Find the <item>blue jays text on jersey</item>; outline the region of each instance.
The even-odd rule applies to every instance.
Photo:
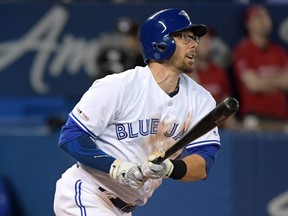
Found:
[[[116,124],[115,126],[115,130],[118,140],[122,140],[126,138],[135,138],[141,136],[146,136],[156,134],[158,133],[158,128],[160,120],[161,119],[154,118],[150,118],[152,119],[138,120],[138,125],[134,123],[128,123]],[[164,132],[164,136],[168,137],[172,137],[175,141],[179,139],[183,136],[185,132],[185,128],[182,129],[179,133],[175,134],[176,131],[179,125],[180,124],[174,123],[173,122],[171,129]]]

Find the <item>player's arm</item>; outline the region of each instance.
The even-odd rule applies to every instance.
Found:
[[[183,181],[195,181],[205,179],[207,178],[209,173],[213,166],[219,147],[218,145],[208,145],[206,146],[198,147],[188,150],[190,155],[186,156],[183,160],[186,164],[187,170],[185,174],[181,179]]]
[[[113,178],[120,183],[133,188],[137,188],[141,187],[145,183],[144,178],[138,165],[133,163],[118,160],[110,155],[103,151],[96,145],[97,141],[94,140],[74,122],[72,118],[69,117],[66,123],[62,128],[60,137],[59,142],[59,146],[66,152],[82,164],[109,174]]]
[[[147,162],[144,163],[141,168],[144,175],[148,178],[172,178],[177,180],[188,181],[195,181],[199,180],[206,179],[213,165],[219,149],[221,145],[217,127],[198,139],[187,145],[186,149],[189,155],[182,159],[174,159],[176,160],[167,159],[159,164],[152,163],[153,160],[162,155],[153,154],[148,158]],[[203,108],[199,110],[204,111],[198,115],[200,120],[204,115],[215,107],[216,103],[210,94],[208,95],[208,100],[203,100],[199,106]],[[206,108],[207,112],[204,112]]]
[[[189,155],[183,159],[177,159],[173,160],[169,159],[164,160],[161,164],[156,164],[152,163],[153,159],[154,159],[160,155],[154,154],[149,157],[148,162],[144,163],[141,168],[144,175],[148,178],[155,178],[153,179],[162,178],[170,178],[183,181],[194,181],[206,179],[214,163],[219,147],[219,145],[205,145],[203,146],[195,147],[188,150]]]
[[[184,181],[195,181],[205,179],[207,176],[206,167],[206,163],[205,159],[200,156],[196,154],[192,154],[194,155],[190,155],[184,158],[183,161],[185,162],[187,169],[186,173],[185,174],[181,180]]]
[[[69,117],[66,123],[62,128],[59,140],[59,146],[66,152],[79,162],[85,165],[102,171],[108,173],[111,165],[114,161],[116,159],[109,155],[97,147],[95,143],[89,135],[78,127],[71,117]]]

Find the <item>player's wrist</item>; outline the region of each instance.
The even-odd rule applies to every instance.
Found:
[[[172,163],[174,167],[173,171],[172,172],[169,177],[176,180],[182,179],[186,174],[187,172],[187,167],[186,163],[182,160],[170,160]]]

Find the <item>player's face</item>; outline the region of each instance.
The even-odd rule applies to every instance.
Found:
[[[198,45],[200,39],[196,36],[190,31],[184,31],[177,33],[173,34],[173,37],[175,41],[176,45],[176,49],[174,53],[170,59],[168,60],[171,65],[177,69],[177,70],[185,73],[190,72],[193,70],[194,60],[196,56],[196,49]]]

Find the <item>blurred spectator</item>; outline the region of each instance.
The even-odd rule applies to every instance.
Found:
[[[230,66],[231,62],[231,50],[230,48],[221,37],[219,37],[215,30],[210,26],[209,28],[209,32],[211,40],[211,52],[210,54],[212,62],[220,67],[224,68],[222,69],[226,69]]]
[[[135,21],[126,17],[122,17],[118,19],[116,27],[116,31],[109,33],[105,33],[101,35],[98,41],[99,45],[98,55],[96,57],[96,66],[98,69],[96,72],[96,78],[100,78],[105,76],[109,74],[118,73],[134,67],[137,65],[140,66],[145,66],[140,50],[138,42],[138,32],[139,24]]]
[[[210,92],[218,104],[231,95],[230,88],[230,84],[228,78],[227,73],[225,69],[217,65],[213,61],[213,41],[214,33],[211,34],[210,30],[209,33],[202,37],[196,51],[196,55],[194,71],[187,74],[192,78]],[[231,118],[225,122],[224,126],[227,128],[232,128],[236,127],[236,123],[234,118]]]
[[[287,93],[288,87],[288,62],[287,55],[282,47],[274,43],[270,39],[270,34],[272,31],[272,20],[269,12],[263,5],[253,5],[246,10],[245,17],[245,25],[247,32],[247,36],[236,45],[233,55],[233,68],[241,102],[240,111],[241,116],[244,118],[244,126],[255,128],[262,126],[267,122],[272,125],[272,120],[276,120],[277,125],[281,121],[285,123],[288,119]]]

